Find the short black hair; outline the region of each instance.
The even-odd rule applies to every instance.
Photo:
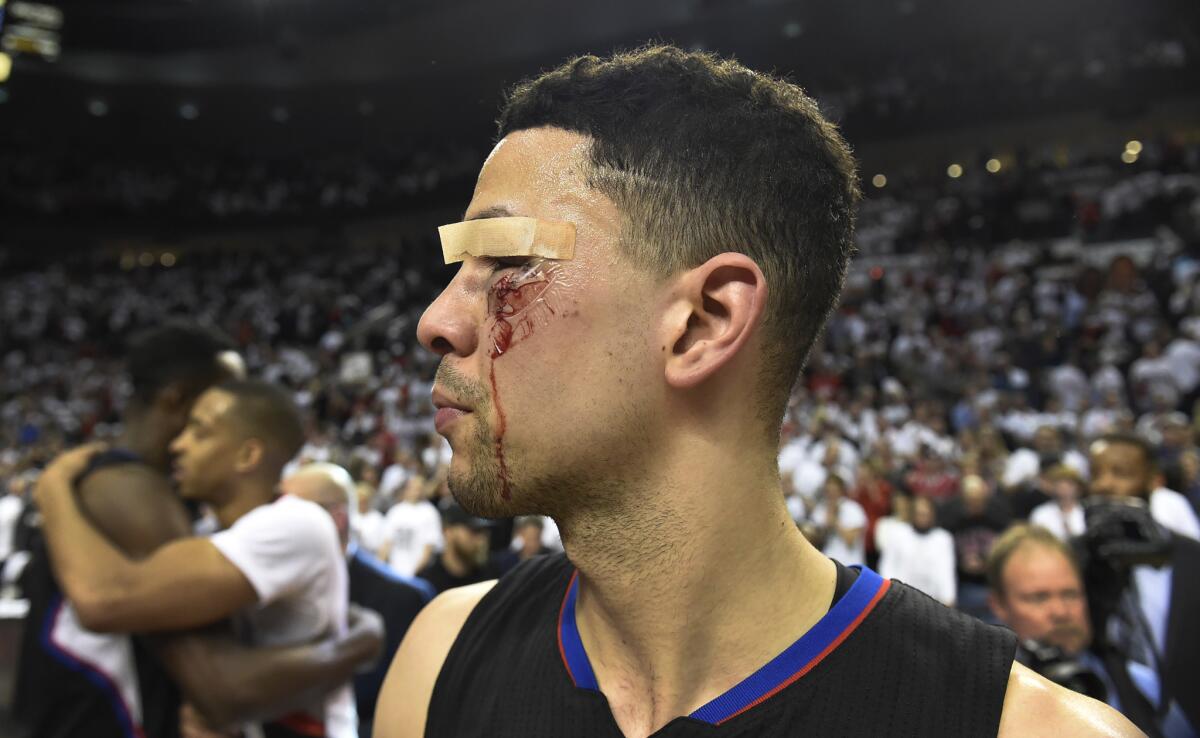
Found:
[[[769,293],[766,313],[761,408],[778,432],[787,395],[839,297],[853,249],[853,224],[860,193],[853,156],[843,138],[800,87],[781,79],[752,71],[733,60],[659,44],[603,58],[583,55],[511,89],[498,121],[499,138],[523,129],[554,127],[591,137],[588,184],[611,199],[626,217],[621,247],[633,262],[665,277],[696,266],[722,252],[738,251],[754,259],[766,277]]]
[[[301,415],[292,398],[282,388],[260,380],[233,380],[219,384],[216,389],[234,396],[234,403],[229,413],[230,418],[249,436],[261,440],[266,448],[267,453],[281,468],[298,453],[306,440]]]
[[[1147,471],[1153,473],[1158,471],[1159,466],[1156,448],[1149,440],[1138,434],[1132,433],[1114,432],[1104,434],[1094,439],[1091,445],[1102,443],[1113,445],[1126,445],[1135,447],[1140,451],[1147,465]]]
[[[126,363],[136,401],[146,404],[152,403],[160,391],[174,383],[180,383],[190,398],[228,375],[217,358],[222,352],[235,350],[233,342],[214,328],[192,323],[173,321],[138,333],[127,342]]]

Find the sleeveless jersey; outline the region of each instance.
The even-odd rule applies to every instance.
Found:
[[[26,592],[30,603],[20,648],[15,705],[19,719],[39,738],[175,738],[179,733],[179,695],[176,686],[147,645],[136,636],[91,632],[82,626],[55,579],[44,541],[39,534],[34,541],[33,556],[24,575]],[[100,468],[142,461],[129,451],[115,449],[95,455],[81,479]]]
[[[996,735],[1016,645],[1014,634],[954,611],[902,583],[884,580],[870,569],[846,569],[839,564],[839,585],[831,610],[794,644],[736,686],[688,716],[677,717],[653,735],[661,737],[892,736],[971,738]],[[501,580],[477,605],[451,648],[432,692],[425,735],[433,737],[618,738],[622,735],[598,686],[575,625],[576,572],[562,554],[532,558]]]

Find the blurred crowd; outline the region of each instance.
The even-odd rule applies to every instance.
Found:
[[[874,521],[898,513],[896,499],[931,499],[934,509],[901,503],[899,518],[953,515],[952,505],[975,494],[1007,496],[1015,518],[1027,518],[1052,485],[1047,475],[1059,461],[1086,479],[1087,440],[1107,432],[1136,432],[1161,445],[1170,486],[1200,505],[1200,459],[1195,448],[1195,404],[1200,392],[1200,148],[1164,139],[1141,144],[1132,164],[1111,156],[1021,155],[1001,168],[969,167],[959,178],[906,175],[870,192],[860,211],[859,251],[841,303],[793,396],[784,429],[781,464],[793,514],[802,524],[824,515],[819,499],[833,486],[861,506],[869,523],[849,546],[856,558],[878,555]],[[0,283],[0,480],[16,497],[27,491],[40,466],[60,448],[86,438],[111,438],[128,394],[119,357],[128,334],[174,316],[218,325],[236,340],[252,374],[289,387],[310,421],[302,460],[335,462],[348,467],[364,490],[364,509],[383,515],[407,496],[435,497],[449,449],[433,431],[429,393],[435,359],[415,345],[415,321],[451,271],[441,266],[433,239],[392,237],[374,247],[184,253],[173,267],[120,264],[108,256],[78,256],[37,269],[7,270]],[[379,519],[371,515],[369,549],[389,553]]]
[[[1063,541],[1085,531],[1082,498],[1111,491],[1096,466],[1112,467],[1104,442],[1148,448],[1139,483],[1122,494],[1145,498],[1155,519],[1179,535],[1200,539],[1200,147],[1163,139],[1127,146],[1126,157],[1023,153],[947,176],[898,175],[873,185],[860,211],[859,251],[840,304],[794,391],[784,421],[780,450],[781,492],[796,523],[825,553],[847,564],[866,563],[966,612],[1021,627],[1020,613],[999,603],[993,546],[1029,520]],[[129,335],[177,317],[217,326],[232,338],[251,374],[287,388],[307,419],[307,441],[284,476],[317,461],[348,469],[355,500],[346,521],[356,550],[386,561],[388,573],[425,594],[494,577],[523,559],[562,548],[552,521],[534,516],[503,525],[471,517],[452,502],[445,479],[451,449],[434,431],[429,395],[437,359],[416,345],[415,328],[422,311],[450,275],[431,236],[387,234],[370,246],[196,251],[144,266],[97,253],[3,271],[0,281],[0,561],[5,561],[0,598],[19,595],[16,576],[38,521],[28,499],[41,469],[58,451],[85,439],[115,439],[132,394],[121,359]],[[1023,539],[999,547],[1010,556]]]

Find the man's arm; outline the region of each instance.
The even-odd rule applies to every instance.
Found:
[[[1015,661],[1011,670],[997,738],[1021,738],[1052,735],[1058,738],[1146,738],[1144,734],[1126,718],[1108,705],[1067,689],[1051,682]]]
[[[374,731],[376,738],[423,738],[430,701],[435,683],[449,651],[467,618],[481,599],[495,584],[495,580],[446,591],[425,607],[413,622],[398,650],[381,690],[375,716]]]
[[[223,625],[200,632],[173,634],[154,639],[155,652],[181,690],[211,724],[222,725],[286,713],[304,700],[305,705],[351,679],[356,668],[377,659],[383,642],[383,622],[373,613],[360,610],[344,637],[291,647],[254,649],[239,644]],[[107,537],[132,557],[144,557],[169,541],[189,534],[187,514],[161,476],[141,466],[124,465],[97,471],[81,484],[79,504],[83,511]]]
[[[72,484],[90,457],[92,449],[84,448],[63,455],[46,469],[37,485],[37,499],[43,518],[43,529],[58,580],[84,626],[97,632],[176,630],[209,624],[257,601],[257,593],[243,574],[210,541],[200,538],[181,538],[160,547],[144,560],[132,561],[91,525],[75,501]]]
[[[272,718],[317,701],[329,692],[349,682],[358,668],[377,660],[382,650],[384,629],[382,618],[370,611],[357,609],[345,636],[297,646],[251,649],[240,644],[226,632],[194,633],[156,639],[156,652],[187,698],[209,725],[223,727],[242,722]]]

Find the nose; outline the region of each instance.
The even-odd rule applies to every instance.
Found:
[[[485,310],[485,299],[480,281],[469,273],[465,262],[455,277],[442,293],[432,302],[422,315],[417,328],[417,337],[422,346],[440,356],[452,354],[464,357],[471,355],[477,347],[479,318]]]

